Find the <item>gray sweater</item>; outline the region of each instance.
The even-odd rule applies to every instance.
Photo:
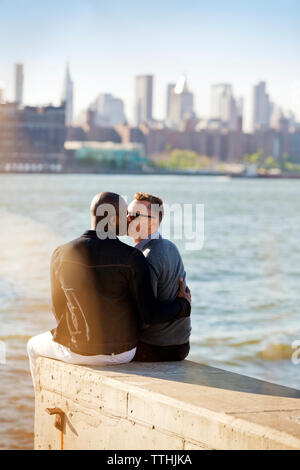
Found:
[[[161,238],[149,240],[141,249],[149,264],[152,284],[155,296],[161,301],[173,301],[177,296],[179,285],[179,278],[183,277],[185,283],[186,274],[181,256],[175,244],[166,239]],[[155,345],[163,346],[184,344],[189,341],[191,330],[191,319],[188,317],[166,323],[163,323],[150,326],[142,330],[140,337],[141,341]]]

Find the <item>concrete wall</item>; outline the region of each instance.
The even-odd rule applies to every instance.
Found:
[[[151,364],[131,363],[126,365],[101,368],[91,368],[71,365],[41,357],[38,362],[35,421],[35,449],[149,449],[153,450],[210,449],[300,449],[300,391],[279,386],[192,362]],[[54,427],[55,416],[50,416],[45,409],[59,407],[65,413],[63,433]]]

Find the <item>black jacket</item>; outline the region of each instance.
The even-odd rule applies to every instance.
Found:
[[[161,303],[156,300],[152,290],[148,265],[144,255],[136,249],[125,244],[118,239],[99,239],[95,231],[90,230],[86,232],[79,238],[57,248],[52,255],[51,266],[51,286],[53,311],[57,321],[57,326],[52,332],[54,341],[66,346],[74,352],[82,355],[117,354],[134,348],[137,343],[139,328],[155,323],[165,322],[190,315],[190,305],[188,301],[182,298],[178,298],[172,303]]]

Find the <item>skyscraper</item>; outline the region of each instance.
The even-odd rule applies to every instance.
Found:
[[[193,93],[190,92],[188,88],[186,76],[182,74],[179,78],[175,86],[170,91],[170,104],[168,124],[172,127],[179,128],[186,118],[190,118],[194,116],[194,100]]]
[[[65,103],[65,122],[66,126],[71,126],[73,121],[73,82],[71,78],[69,66],[69,64],[67,63],[65,76],[63,86],[62,99],[62,103]]]
[[[124,105],[123,101],[119,98],[117,98],[110,94],[100,94],[97,99],[94,105],[96,113],[95,120],[96,124],[100,126],[113,127],[118,124],[127,120],[124,113]]]
[[[22,105],[23,101],[23,85],[24,79],[23,68],[23,64],[15,64],[15,102],[19,104],[20,105]]]
[[[223,124],[225,124],[228,130],[235,131],[240,128],[240,123],[242,116],[242,100],[237,101],[233,95],[232,84],[221,83],[212,86],[211,91],[211,118],[219,120]]]
[[[170,84],[168,84],[167,89],[167,94],[166,111],[166,121],[168,122],[170,119],[170,113],[171,105],[172,93],[175,88],[176,84],[174,83]]]
[[[135,102],[135,121],[137,126],[144,121],[148,122],[152,121],[153,117],[153,75],[142,75],[136,77]]]
[[[271,102],[268,94],[266,91],[266,83],[261,81],[254,87],[253,94],[253,130],[262,129],[268,129],[270,126],[270,122],[272,111],[273,106]]]
[[[211,119],[219,119],[224,122],[228,122],[230,115],[231,102],[232,92],[232,85],[223,83],[221,84],[212,85],[211,90]]]

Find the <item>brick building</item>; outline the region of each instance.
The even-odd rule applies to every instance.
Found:
[[[0,162],[1,168],[6,165],[16,165],[24,163],[29,164],[37,164],[50,165],[62,163],[64,158],[64,143],[66,138],[65,117],[65,110],[64,106],[58,107],[51,106],[41,107],[21,107],[16,103],[9,103],[5,104],[0,104]]]

